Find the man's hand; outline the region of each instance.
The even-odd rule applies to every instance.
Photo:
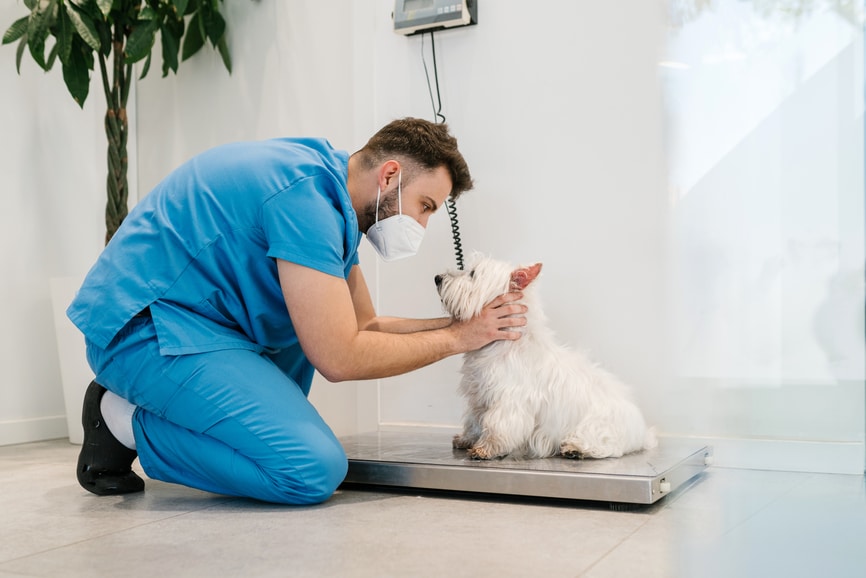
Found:
[[[455,320],[449,328],[454,331],[459,344],[459,348],[465,352],[479,349],[494,341],[503,340],[516,340],[522,336],[522,332],[516,329],[526,325],[525,313],[528,311],[526,306],[516,302],[523,298],[522,292],[512,292],[501,295],[486,305],[482,310],[480,314],[467,321],[460,322]]]

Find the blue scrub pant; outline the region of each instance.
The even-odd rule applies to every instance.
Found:
[[[87,356],[98,383],[137,406],[132,421],[140,464],[149,477],[226,495],[249,497],[274,503],[309,504],[326,500],[343,480],[347,470],[347,458],[339,441],[306,398],[307,390],[297,382],[310,382],[281,369],[270,356],[243,349],[222,350],[190,355],[160,356],[154,325],[149,317],[134,318],[104,350],[87,342]]]

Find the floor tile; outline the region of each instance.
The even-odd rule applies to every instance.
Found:
[[[145,493],[124,497],[96,497],[81,489],[73,477],[78,447],[59,441],[0,448],[0,531],[0,578],[110,575],[139,576],[343,576],[354,577],[421,576],[525,576],[605,578],[632,576],[651,578],[858,577],[866,566],[866,490],[863,477],[710,468],[702,476],[651,506],[614,511],[601,504],[457,494],[368,491],[344,488],[324,504],[308,507],[288,507],[219,496],[148,479]]]
[[[3,525],[15,531],[5,532],[0,543],[0,562],[19,558],[76,542],[102,536],[165,518],[207,507],[231,499],[164,483],[158,499],[149,492],[126,496],[99,497],[82,490],[75,478],[75,467],[79,446],[56,442],[0,448],[0,509],[3,513]]]
[[[862,476],[833,476],[814,474],[768,503],[751,517],[721,536],[715,542],[703,545],[682,556],[685,572],[696,572],[700,567],[708,578],[728,576],[784,576],[790,578],[825,576],[837,578],[862,577],[866,566],[866,497],[864,493]]]
[[[532,504],[507,504],[475,500],[342,491],[327,503],[316,507],[292,508],[238,500],[116,532],[4,564],[3,569],[54,577],[60,573],[96,575],[115,572],[122,560],[126,576],[150,576],[170,573],[181,564],[187,576],[238,575],[273,576],[287,575],[300,576],[414,576],[436,575],[463,576],[495,575],[500,576],[576,576],[592,565],[602,553],[610,550],[642,524],[645,516],[599,510]]]

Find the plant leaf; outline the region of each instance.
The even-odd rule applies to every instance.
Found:
[[[230,75],[232,71],[232,63],[225,36],[223,36],[217,45],[217,48],[222,58],[224,64]]]
[[[146,21],[139,21],[134,25],[131,33],[126,43],[126,47],[124,51],[127,63],[137,62],[149,55],[155,41],[155,34],[160,22],[157,20],[150,20]]]
[[[42,0],[39,2],[33,2],[31,14],[28,18],[27,33],[29,50],[32,56],[39,66],[45,70],[49,70],[45,58],[45,42],[56,19],[58,11],[57,8],[58,0]]]
[[[74,26],[65,10],[60,12],[58,20],[58,25],[56,33],[57,41],[56,47],[59,51],[58,55],[62,63],[68,62],[71,49]]]
[[[112,42],[112,23],[105,21],[98,21],[93,24],[95,24],[99,35],[102,47],[102,53],[106,58],[110,53],[113,47]]]
[[[216,47],[223,36],[224,35],[226,26],[225,21],[219,13],[219,12],[212,10],[203,10],[204,16],[204,23],[208,38],[213,46]]]
[[[180,40],[183,35],[184,29],[184,25],[183,20],[174,20],[168,17],[161,28],[161,41],[163,62],[162,71],[163,77],[167,76],[170,70],[176,73],[178,68],[178,56],[180,48]]]
[[[101,51],[101,44],[98,33],[94,24],[90,17],[74,8],[72,4],[66,3],[66,12],[76,32],[94,51]]]
[[[184,39],[182,50],[182,60],[186,60],[198,51],[204,45],[204,37],[202,33],[201,19],[200,12],[196,12],[192,18],[187,29],[186,35]]]
[[[79,12],[88,16],[93,21],[103,21],[107,20],[103,15],[95,0],[64,0],[67,2],[75,5]],[[128,3],[128,0],[123,0],[124,3]]]
[[[74,41],[68,62],[63,63],[63,75],[65,83],[74,100],[83,108],[84,103],[89,93],[90,79],[88,60],[87,55],[92,55],[90,48],[81,41],[76,39]]]
[[[46,71],[52,68],[58,54],[58,44],[56,41],[52,47],[52,48],[46,61]]]
[[[152,58],[152,54],[148,54],[148,55],[143,66],[141,74],[139,78],[139,80],[144,79],[147,74],[149,70]]]
[[[157,17],[157,12],[153,8],[146,4],[140,11],[138,15],[138,20],[152,20]]]
[[[112,0],[96,0],[96,4],[103,16],[103,18],[107,18],[111,12],[112,4]]]
[[[188,4],[188,0],[176,0],[171,3],[172,10],[175,12],[175,17],[178,19],[182,19],[186,12]]]
[[[4,34],[2,40],[2,44],[9,44],[22,37],[27,32],[28,24],[28,15],[15,21],[7,30]]]
[[[198,11],[193,18],[197,24],[197,26],[200,30],[201,38],[202,36],[203,41],[207,39],[207,34],[205,24],[205,12],[208,8],[207,3],[206,5],[207,0],[201,0],[205,3],[202,3]],[[199,17],[196,20],[195,16]]]
[[[28,39],[28,46],[32,57],[41,68],[47,70],[44,55],[45,41],[48,35],[49,30],[47,22],[47,13],[40,11],[35,11],[31,13],[28,23],[28,29],[27,33]]]
[[[16,70],[20,75],[20,66],[23,54],[28,45],[28,38],[26,34],[22,36],[16,51]]]

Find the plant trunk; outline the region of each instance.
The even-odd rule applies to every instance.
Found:
[[[122,33],[116,34],[113,49],[113,75],[111,85],[106,87],[107,109],[105,119],[105,128],[108,146],[107,155],[108,172],[107,177],[107,198],[105,214],[106,233],[105,240],[106,246],[127,215],[128,191],[128,181],[127,176],[128,166],[127,143],[129,131],[126,104],[128,95],[127,78],[129,71],[123,64],[123,46]]]
[[[108,143],[108,159],[107,198],[105,216],[106,232],[105,241],[106,245],[117,230],[127,214],[128,186],[127,173],[128,165],[127,146],[128,122],[125,107],[113,107],[109,106],[106,113],[105,122],[105,127]]]

